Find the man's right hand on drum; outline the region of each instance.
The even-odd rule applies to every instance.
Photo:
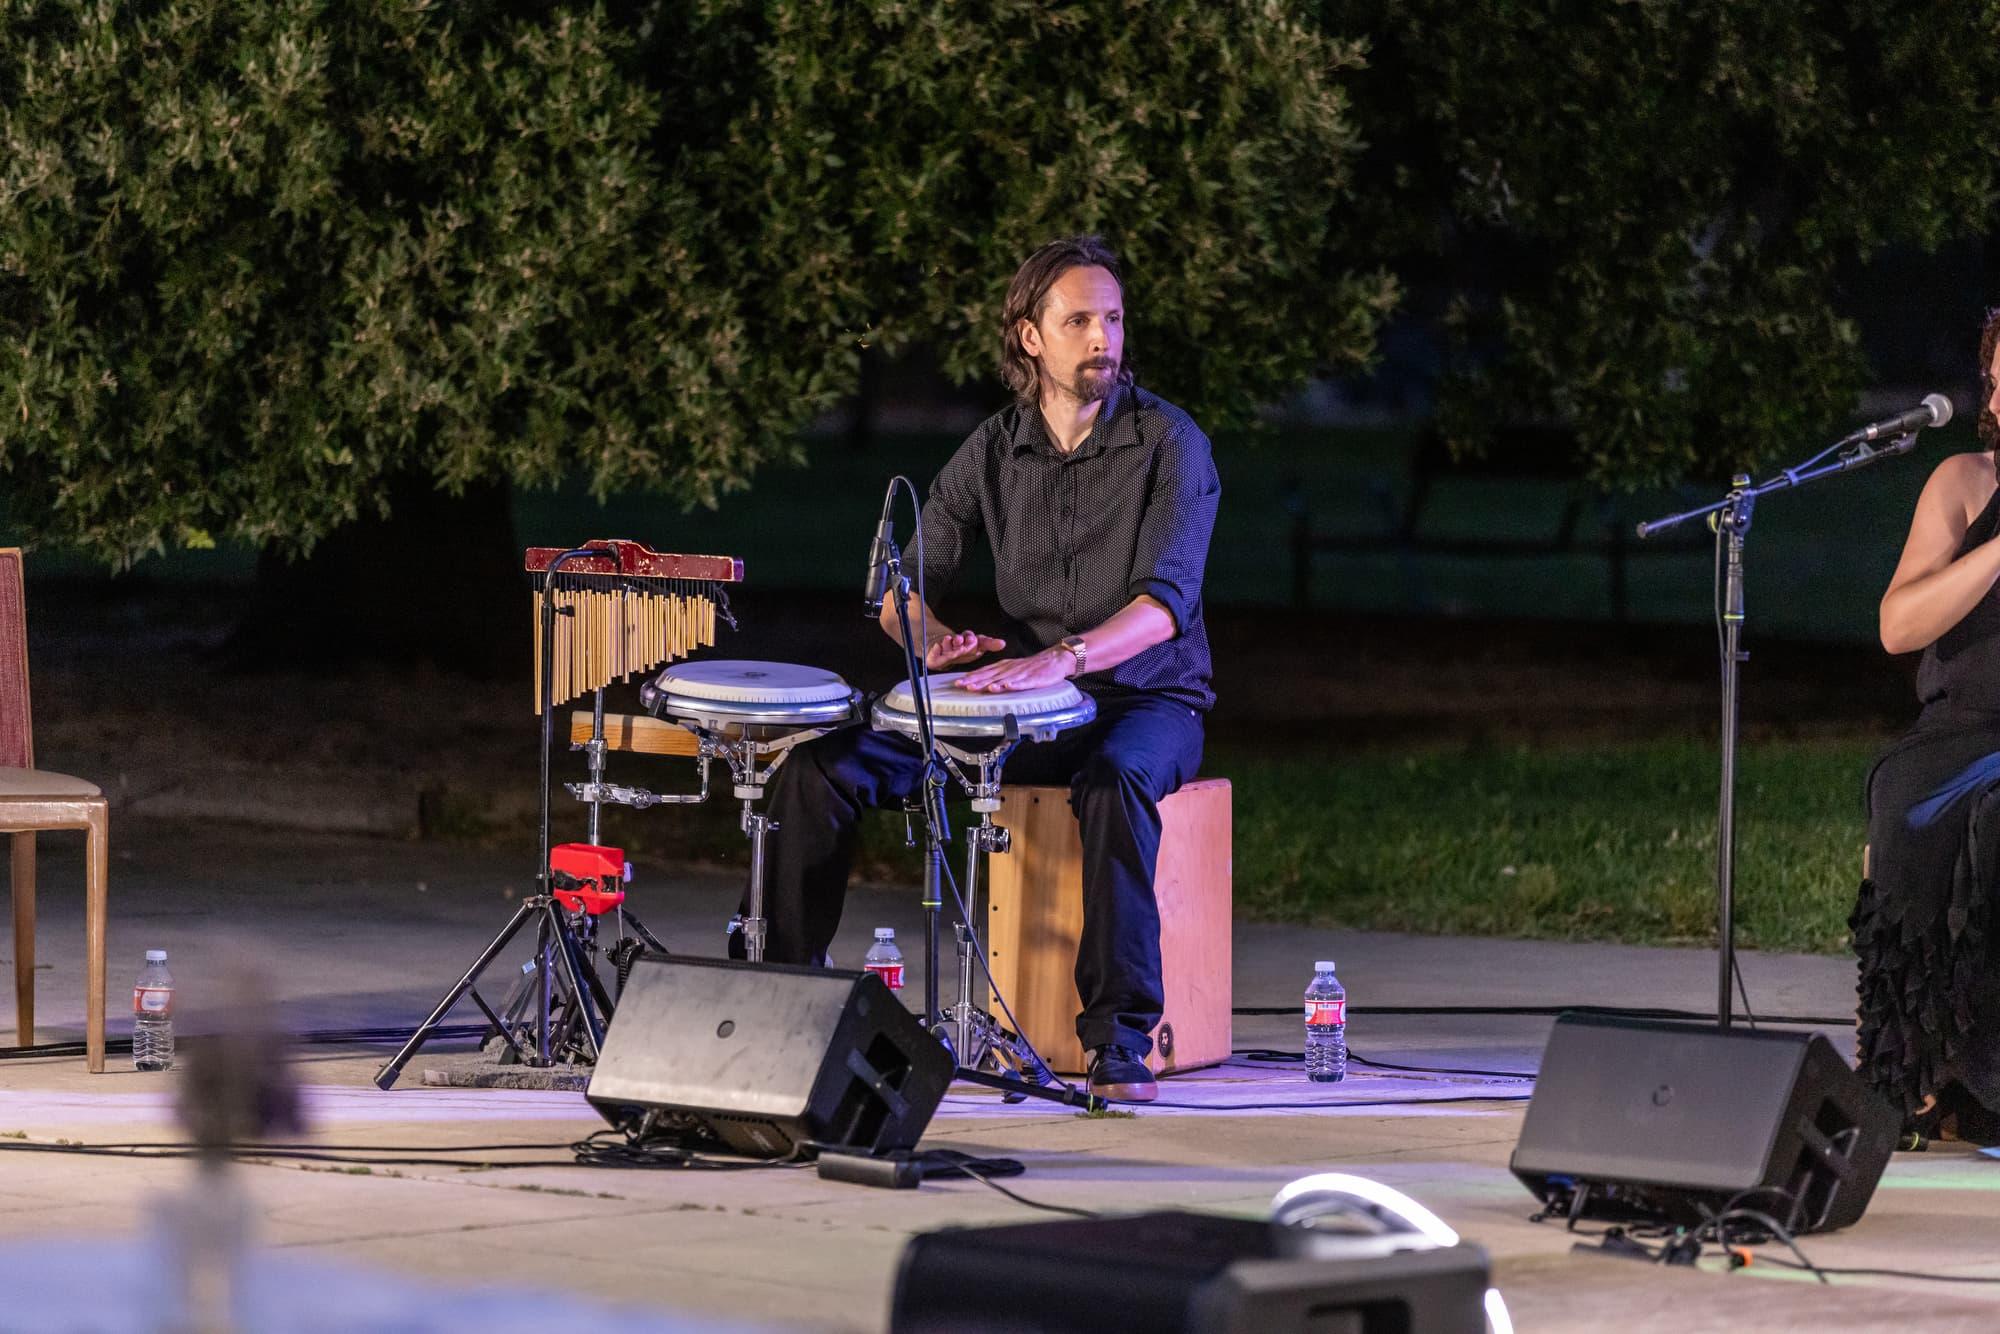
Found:
[[[1004,640],[970,631],[964,631],[940,635],[929,642],[925,657],[927,669],[941,670],[973,661],[983,656],[1003,650],[1006,646]]]

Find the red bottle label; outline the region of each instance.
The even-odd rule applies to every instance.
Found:
[[[900,962],[887,964],[866,964],[866,970],[877,975],[891,991],[900,991],[904,985],[904,965]]]
[[[1346,999],[1331,999],[1307,1000],[1304,1007],[1305,1022],[1310,1026],[1344,1025]]]
[[[135,987],[133,999],[133,1014],[153,1017],[168,1017],[171,1013],[173,990],[169,987]]]

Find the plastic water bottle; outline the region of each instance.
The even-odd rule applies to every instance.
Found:
[[[160,1071],[171,1067],[174,1054],[172,1016],[174,983],[166,965],[165,950],[147,950],[145,964],[135,984],[133,998],[133,1067],[140,1071]]]
[[[890,928],[876,928],[874,932],[874,944],[865,956],[864,968],[878,976],[892,992],[900,991],[904,985],[904,960],[895,942],[894,930]]]
[[[1315,962],[1315,977],[1304,994],[1305,1053],[1308,1078],[1315,1082],[1336,1082],[1343,1079],[1347,1071],[1348,1053],[1344,1035],[1346,996],[1344,988],[1335,976],[1334,961]]]

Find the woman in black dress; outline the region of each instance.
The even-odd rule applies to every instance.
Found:
[[[1903,1110],[1915,1128],[1990,1142],[2000,1137],[2000,927],[1994,901],[2000,890],[2000,540],[2000,418],[2000,308],[1987,315],[1979,349],[1983,393],[1978,414],[1979,451],[1954,455],[1938,465],[1921,493],[1903,554],[1880,607],[1880,640],[1891,654],[1923,650],[1917,678],[1922,711],[1916,726],[1877,760],[1868,778],[1869,863],[1851,923],[1859,962],[1859,1057],[1862,1076]]]

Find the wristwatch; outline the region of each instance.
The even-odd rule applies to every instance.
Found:
[[[1059,640],[1059,646],[1073,654],[1076,666],[1073,676],[1078,678],[1086,672],[1087,647],[1083,639],[1076,635],[1068,635]]]

